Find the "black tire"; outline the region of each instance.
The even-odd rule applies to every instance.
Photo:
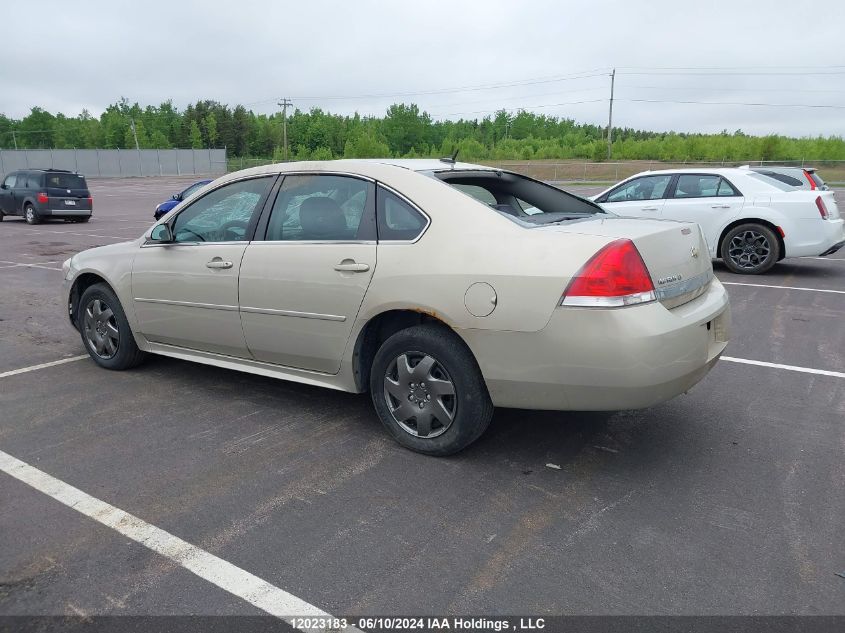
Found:
[[[38,215],[37,212],[31,203],[27,203],[23,209],[23,214],[26,222],[31,225],[36,225],[41,223],[41,219]]]
[[[370,390],[374,406],[381,421],[393,438],[404,447],[427,455],[444,456],[458,452],[479,438],[488,427],[493,414],[493,406],[481,372],[472,354],[464,342],[446,327],[431,324],[412,327],[395,333],[382,344],[372,363],[370,378]],[[393,411],[403,418],[405,412],[416,412],[416,406],[431,416],[452,414],[446,424],[439,418],[428,417],[428,426],[420,427],[417,420],[406,418],[401,423]],[[398,372],[398,364],[403,357],[411,373],[405,375],[414,382],[404,383]],[[413,377],[413,372],[422,372],[429,385]],[[386,385],[390,378],[393,392],[389,392]],[[422,431],[425,436],[415,435],[415,431]],[[453,394],[447,395],[450,384]],[[424,360],[428,370],[423,368]],[[431,366],[426,359],[431,359]]]
[[[90,216],[85,216],[87,217],[74,218],[70,220],[71,222],[76,223],[86,223],[90,220]]]
[[[780,243],[774,232],[766,226],[755,223],[746,223],[737,226],[730,230],[724,237],[720,246],[720,254],[724,263],[729,270],[737,274],[761,274],[770,270],[781,257]]]
[[[125,370],[136,366],[143,361],[146,354],[137,347],[130,326],[117,296],[107,284],[99,283],[87,288],[80,299],[77,318],[77,326],[80,332],[83,344],[91,357],[101,367],[112,370]],[[98,352],[98,342],[108,338],[109,342]]]

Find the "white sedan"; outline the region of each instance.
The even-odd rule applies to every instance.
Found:
[[[617,218],[591,202],[518,174],[450,161],[347,161],[274,164],[229,174],[194,193],[137,240],[83,251],[63,264],[68,315],[94,362],[107,369],[129,369],[150,353],[355,393],[369,392],[379,418],[397,441],[413,450],[438,455],[456,452],[479,437],[490,422],[494,406],[566,410],[608,410],[649,407],[685,392],[704,377],[726,347],[731,322],[727,294],[714,275],[699,228],[692,224]]]
[[[845,245],[845,229],[832,191],[801,191],[747,168],[720,168],[716,169],[680,169],[643,172],[632,177],[592,198],[604,208],[625,217],[658,218],[695,222],[702,226],[711,258],[721,258],[731,271],[743,274],[759,274],[767,271],[785,257],[822,256],[834,253]]]

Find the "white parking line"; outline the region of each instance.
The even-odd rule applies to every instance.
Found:
[[[769,288],[774,288],[788,290],[798,290],[820,292],[824,293],[845,294],[845,291],[841,290],[821,289],[802,287],[797,287],[777,285],[759,284],[736,282],[727,282],[723,281],[722,285],[743,286]]]
[[[7,268],[22,267],[37,268],[60,271],[62,270],[61,267],[56,267],[46,266],[39,264],[19,263],[11,261],[0,260],[0,264],[8,264],[8,266],[0,266],[0,268]]]
[[[228,562],[130,514],[90,495],[0,450],[0,470],[86,516],[110,528],[174,562],[188,571],[255,606],[260,609],[293,625],[293,616],[303,616],[311,618],[332,618],[329,614],[299,598]],[[299,630],[323,631],[328,629],[312,628]]]
[[[733,357],[723,356],[719,360],[724,361],[765,367],[819,375],[841,378],[845,378],[845,372],[830,371],[791,365],[780,364],[754,360]]]
[[[88,358],[90,358],[89,354],[76,356],[40,364],[0,373],[0,378],[8,377],[58,365],[64,364]]]

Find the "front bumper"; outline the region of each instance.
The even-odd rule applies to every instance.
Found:
[[[464,330],[460,332],[476,356],[494,405],[504,407],[559,410],[616,410],[645,408],[670,399],[688,390],[706,375],[726,347],[729,338],[731,317],[727,294],[720,282],[714,278],[706,294],[670,311],[658,302],[616,309],[557,308],[547,326],[542,331],[530,333],[477,330]]]

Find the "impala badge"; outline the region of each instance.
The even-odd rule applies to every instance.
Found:
[[[663,285],[674,282],[681,281],[683,275],[679,274],[675,274],[665,277],[659,278],[657,281],[658,285]]]

